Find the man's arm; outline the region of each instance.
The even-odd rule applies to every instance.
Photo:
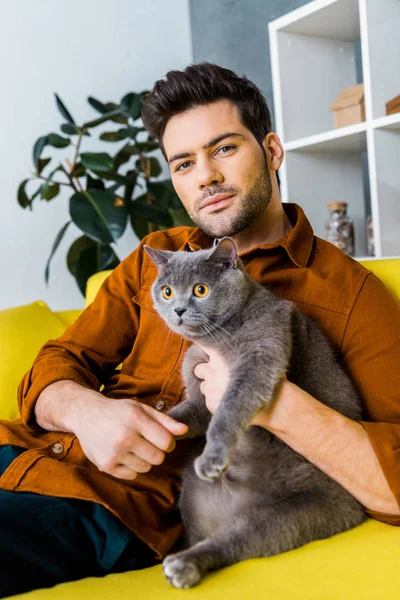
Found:
[[[74,433],[74,423],[79,421],[88,411],[92,407],[98,406],[107,401],[100,393],[89,389],[71,380],[61,380],[48,385],[40,394],[34,406],[34,414],[38,425],[48,431],[56,431]]]
[[[114,371],[116,366],[122,362],[132,349],[139,324],[139,309],[131,300],[140,285],[143,253],[142,242],[137,249],[116,267],[103,283],[94,301],[83,311],[75,322],[57,339],[48,341],[43,345],[35,359],[31,369],[25,374],[18,388],[18,405],[23,422],[31,428],[37,428],[35,403],[45,388],[58,381],[73,381],[85,388],[98,392],[102,384]]]
[[[363,426],[328,407],[291,382],[284,379],[272,410],[260,412],[252,423],[269,430],[296,451],[341,485],[369,510],[394,515],[400,515],[399,505],[386,480],[368,435]]]
[[[272,409],[261,411],[250,423],[269,430],[329,476],[340,484],[371,512],[400,516],[399,505],[387,482],[367,432],[361,424],[351,420],[323,404],[312,396],[285,378],[277,391]],[[210,359],[208,363],[199,363],[195,369],[195,375],[202,380],[200,388],[205,397],[206,406],[213,414],[217,409],[230,379],[230,368],[221,355],[214,351],[207,349]],[[392,523],[400,524],[400,520],[395,518]]]

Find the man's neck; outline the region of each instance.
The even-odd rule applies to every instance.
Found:
[[[293,227],[284,210],[281,202],[279,198],[274,198],[271,202],[267,209],[247,228],[238,234],[231,237],[235,242],[239,256],[255,247],[266,244],[272,244],[285,236]]]

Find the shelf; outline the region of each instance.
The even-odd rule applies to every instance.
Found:
[[[308,152],[361,152],[366,151],[366,122],[329,131],[325,133],[315,135],[289,142],[285,146],[285,150],[290,152],[294,150]]]
[[[309,3],[274,21],[274,28],[277,30],[298,34],[316,37],[321,37],[352,42],[360,39],[360,32],[358,2],[357,0],[320,0],[318,1]]]
[[[372,121],[372,126],[377,129],[396,130],[400,131],[400,112],[392,115],[388,115]],[[399,87],[400,89],[400,82]]]
[[[360,260],[400,257],[400,170],[397,165],[400,152],[400,113],[386,115],[386,103],[400,93],[400,79],[397,59],[400,55],[400,36],[395,33],[400,30],[400,0],[313,0],[305,5],[269,23],[272,78],[275,115],[275,130],[285,150],[285,159],[280,167],[281,197],[283,202],[294,202],[302,206],[317,236],[324,238],[328,201],[347,201],[349,216],[354,219],[356,255]],[[329,109],[337,96],[344,89],[364,81],[365,122],[338,129],[334,128],[334,114]],[[372,216],[376,257],[367,257],[367,218]]]

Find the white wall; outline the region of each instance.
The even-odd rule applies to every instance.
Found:
[[[58,126],[64,121],[55,104],[54,91],[62,98],[78,125],[98,115],[87,102],[87,96],[93,96],[104,102],[119,101],[127,92],[147,90],[170,69],[182,69],[192,61],[188,0],[115,0],[111,2],[103,0],[0,0],[0,112],[2,124],[0,135],[0,309],[28,303],[42,298],[53,310],[83,307],[83,298],[65,264],[66,253],[72,241],[81,235],[80,230],[72,224],[51,264],[49,287],[44,283],[44,269],[55,237],[62,225],[69,220],[68,201],[70,188],[66,188],[53,201],[35,200],[32,212],[19,206],[16,197],[18,184],[33,173],[32,148],[37,138],[51,132],[62,134]],[[96,140],[100,131],[115,129],[118,124],[106,125],[92,130],[92,138],[84,138],[83,151],[109,151],[112,155],[121,146]],[[139,242],[129,229],[118,243],[116,250],[120,259],[125,258]],[[65,149],[46,151],[43,156],[72,156],[73,147]],[[37,188],[39,182],[32,182],[33,190]],[[165,175],[169,176],[164,161]]]

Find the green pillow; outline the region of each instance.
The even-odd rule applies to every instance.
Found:
[[[44,302],[38,301],[30,304],[0,311],[0,419],[14,420],[20,416],[17,403],[17,388],[23,376],[30,368],[40,348],[47,340],[59,337],[63,332],[65,327]]]

